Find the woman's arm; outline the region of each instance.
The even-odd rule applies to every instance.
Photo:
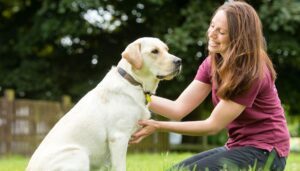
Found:
[[[163,116],[170,119],[176,120],[180,120],[188,114],[193,110],[200,104],[201,104],[206,97],[207,97],[211,90],[211,85],[201,82],[197,80],[193,80],[190,84],[181,94],[175,101],[160,97],[156,96],[152,96],[151,99],[152,99],[150,103],[149,104],[149,109],[153,112]]]
[[[214,109],[209,117],[205,120],[197,121],[175,122],[168,122],[150,120],[146,120],[140,121],[140,125],[145,126],[152,126],[156,129],[160,131],[174,132],[187,135],[196,135],[194,136],[203,135],[210,135],[218,133],[218,132],[224,128],[231,122],[240,115],[245,108],[246,107],[242,105],[229,100],[221,100],[218,104]]]
[[[144,127],[144,128],[139,131],[132,136],[130,143],[138,143],[145,137],[152,133],[156,130],[166,132],[174,132],[186,135],[198,136],[201,135],[212,135],[217,133],[224,128],[231,122],[240,115],[245,108],[245,106],[229,100],[221,100],[216,106],[209,117],[205,120],[196,121],[176,122],[165,121],[145,120],[140,121],[139,124]]]
[[[202,82],[197,80],[193,80],[190,84],[181,94],[175,101],[160,97],[156,96],[151,96],[151,101],[148,105],[149,109],[153,112],[170,119],[176,120],[180,120],[189,113],[197,107],[208,95],[211,91],[211,85]],[[152,126],[144,126],[144,127],[132,135],[131,139],[129,143],[132,144],[140,142],[143,138],[153,133],[156,129],[156,127]]]

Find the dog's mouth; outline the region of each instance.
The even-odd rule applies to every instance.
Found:
[[[181,67],[178,67],[178,68],[169,74],[163,75],[157,75],[156,77],[161,80],[170,80],[180,73],[181,69]]]

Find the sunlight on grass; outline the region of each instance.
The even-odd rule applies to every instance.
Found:
[[[136,153],[132,154],[129,154],[127,160],[127,170],[130,171],[163,171],[171,167],[171,166],[192,155],[192,153]],[[19,156],[13,156],[8,158],[6,157],[1,157],[0,160],[0,171],[24,171],[28,161],[28,158],[26,158]],[[300,153],[291,153],[288,159],[287,164],[285,171],[298,171],[300,167]]]
[[[286,167],[285,171],[299,171],[300,167],[300,153],[291,153],[288,158]]]
[[[186,158],[192,155],[191,153],[160,153],[162,154],[154,153],[147,153],[141,154],[131,154],[128,156],[127,163],[127,170],[130,171],[161,171],[165,170],[169,168],[173,165]]]
[[[25,158],[21,156],[13,156],[11,157],[1,157],[0,160],[0,171],[24,171],[28,161],[28,158]]]

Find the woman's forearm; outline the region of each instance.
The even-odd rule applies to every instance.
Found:
[[[215,126],[211,122],[209,119],[205,119],[207,120],[195,121],[176,122],[164,121],[143,121],[146,122],[153,122],[152,125],[153,126],[159,131],[162,132],[173,132],[185,135],[194,136],[213,135],[219,132],[220,130]]]
[[[173,120],[180,120],[201,104],[203,100],[207,97],[211,90],[211,85],[195,80],[180,94],[180,96],[175,100],[171,100],[164,98],[156,96],[151,96],[152,100],[149,104],[149,108],[152,112],[156,113]]]
[[[182,117],[179,110],[176,107],[176,101],[171,100],[164,98],[156,96],[151,96],[151,101],[148,106],[151,111],[167,118],[175,120],[180,120]]]
[[[174,132],[187,135],[210,135],[218,133],[219,131],[223,129],[230,123],[235,119],[245,110],[246,106],[240,104],[233,101],[227,100],[222,100],[222,98],[218,104],[217,104],[208,118],[204,120],[196,121],[174,122],[168,122],[151,120],[149,121],[145,120],[143,124],[141,125],[146,126],[152,126],[156,128],[157,130],[165,132]]]

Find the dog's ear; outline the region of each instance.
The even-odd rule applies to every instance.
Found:
[[[122,57],[128,61],[135,69],[140,69],[142,68],[143,60],[141,54],[141,43],[138,41],[134,41],[133,43],[129,44],[126,48],[122,53]]]

